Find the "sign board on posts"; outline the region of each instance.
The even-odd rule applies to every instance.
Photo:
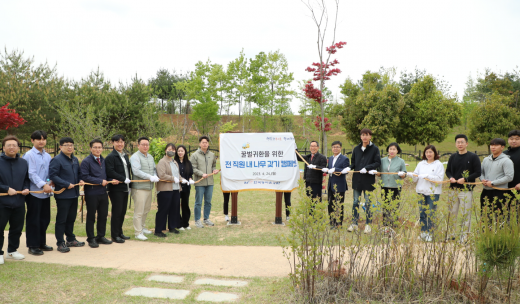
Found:
[[[256,190],[279,191],[291,191],[298,187],[299,168],[295,152],[294,137],[292,133],[220,133],[220,140],[221,185],[222,191],[237,191]]]

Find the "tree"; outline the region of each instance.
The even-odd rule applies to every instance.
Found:
[[[313,81],[319,81],[319,89],[313,87],[311,82],[306,88],[306,95],[310,98],[314,99],[320,106],[321,112],[321,123],[320,127],[322,138],[322,153],[327,156],[327,142],[325,122],[325,111],[324,104],[327,100],[323,99],[321,93],[325,88],[325,81],[330,79],[331,76],[336,75],[341,72],[338,68],[332,68],[339,63],[336,59],[330,62],[330,57],[334,54],[346,44],[346,42],[341,42],[335,43],[335,36],[339,4],[339,0],[335,0],[335,12],[333,34],[332,42],[329,47],[325,48],[325,39],[327,31],[329,16],[327,8],[325,4],[325,0],[318,1],[318,7],[317,9],[312,5],[310,0],[302,1],[311,12],[311,16],[318,30],[317,43],[319,62],[317,63],[313,63],[314,68],[308,67],[306,70],[313,73]]]
[[[248,66],[248,61],[245,57],[244,51],[242,50],[239,57],[228,64],[227,72],[230,80],[230,85],[228,88],[228,95],[230,98],[232,104],[238,104],[239,116],[240,120],[243,108],[242,107],[242,101],[245,101],[248,89],[246,83],[250,77],[250,72]],[[242,121],[242,133],[245,129],[245,121]]]
[[[229,113],[230,104],[228,100],[226,103],[226,92],[228,91],[229,81],[229,76],[226,72],[222,65],[218,64],[212,64],[211,67],[210,73],[208,77],[208,83],[214,92],[214,97],[217,102],[220,102],[219,115],[223,115],[222,114],[223,109],[228,115]]]
[[[340,86],[343,95],[344,105],[341,113],[338,113],[343,116],[342,125],[345,128],[347,140],[354,144],[359,143],[360,130],[364,128],[370,128],[375,134],[372,139],[377,145],[381,146],[387,143],[393,136],[401,121],[400,114],[404,107],[404,101],[400,91],[400,86],[393,80],[394,70],[386,71],[382,70],[382,74],[368,71],[363,75],[362,80],[358,84],[354,84],[351,80],[347,78],[344,84]]]
[[[7,130],[10,128],[18,127],[20,125],[24,124],[25,120],[17,113],[15,109],[8,109],[9,103],[0,108],[0,130]]]
[[[400,120],[399,127],[396,129],[395,136],[397,142],[413,145],[419,144],[428,144],[432,142],[442,142],[453,127],[460,124],[461,108],[460,104],[453,98],[448,97],[440,90],[436,86],[434,76],[427,75],[422,78],[412,85],[410,92],[404,95],[404,107],[400,114]]]

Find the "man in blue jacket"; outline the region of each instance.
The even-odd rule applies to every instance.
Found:
[[[62,137],[59,142],[61,153],[52,159],[49,166],[49,176],[58,190],[65,188],[66,190],[60,194],[55,195],[57,210],[55,228],[55,234],[57,241],[58,251],[65,253],[70,251],[69,247],[82,247],[86,243],[77,241],[73,231],[75,221],[77,214],[79,191],[79,187],[75,187],[78,183],[81,187],[84,183],[80,178],[79,161],[74,155],[74,142],[72,138],[68,137]],[[64,235],[65,233],[67,242],[65,242]]]
[[[349,158],[341,154],[342,143],[339,141],[334,141],[332,144],[332,148],[333,156],[329,157],[328,162],[328,169],[324,168],[322,171],[330,174],[327,187],[328,195],[328,211],[332,228],[342,225],[344,214],[344,199],[345,193],[348,189],[346,179],[344,173],[341,172],[350,165]],[[340,176],[333,174],[335,172],[342,173]]]
[[[24,255],[17,252],[24,223],[25,207],[24,198],[29,192],[30,182],[28,172],[28,162],[19,156],[19,141],[15,136],[9,135],[2,140],[2,148],[4,152],[0,156],[0,193],[7,193],[7,196],[0,196],[0,264],[4,264],[3,248],[4,238],[4,229],[9,222],[9,229],[7,255],[6,257],[18,260],[25,259]],[[16,192],[21,191],[22,196]]]
[[[100,244],[111,244],[112,242],[105,237],[109,203],[106,189],[106,185],[108,184],[105,166],[105,161],[101,154],[103,150],[103,142],[98,139],[94,139],[89,143],[91,150],[91,154],[82,161],[80,168],[80,177],[84,182],[95,185],[86,185],[84,189],[87,212],[86,224],[87,242],[91,248],[98,248]],[[94,224],[96,221],[96,211],[97,213],[97,235],[94,234]],[[114,180],[112,184],[118,184],[118,180]]]

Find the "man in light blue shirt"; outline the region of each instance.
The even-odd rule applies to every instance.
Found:
[[[43,251],[51,251],[54,249],[46,244],[46,231],[50,221],[50,196],[52,193],[52,188],[47,182],[49,174],[49,164],[52,158],[44,149],[46,145],[47,135],[46,131],[37,130],[32,133],[31,140],[33,144],[33,148],[27,152],[23,157],[28,163],[29,167],[30,191],[42,191],[45,193],[31,193],[25,197],[27,207],[26,220],[26,241],[29,254],[36,255],[43,255]]]

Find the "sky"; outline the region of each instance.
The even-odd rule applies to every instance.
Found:
[[[0,1],[0,45],[8,51],[20,50],[39,63],[56,64],[59,74],[69,79],[79,80],[98,68],[112,83],[129,82],[133,75],[148,81],[161,68],[179,71],[192,71],[197,62],[210,60],[225,66],[240,55],[241,49],[249,59],[261,52],[279,51],[287,57],[290,71],[294,73],[295,82],[310,79],[311,75],[304,69],[318,60],[317,28],[310,16],[310,10],[299,0],[262,0],[122,1],[105,0],[83,1]],[[335,41],[346,41],[347,45],[332,56],[340,62],[337,67],[343,72],[326,83],[336,98],[341,98],[340,87],[347,77],[357,82],[367,70],[376,71],[381,67],[397,69],[397,78],[402,70],[413,71],[416,67],[445,80],[451,85],[451,94],[462,96],[469,76],[475,77],[487,68],[500,72],[512,71],[520,66],[520,1],[378,1],[358,1],[340,0]],[[333,15],[329,17],[326,45],[332,44]],[[295,98],[291,104],[293,112],[297,112],[300,102]],[[328,4],[329,14],[334,12],[333,1],[323,0]]]

